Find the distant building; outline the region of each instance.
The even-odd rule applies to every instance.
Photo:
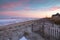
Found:
[[[58,13],[53,15],[51,16],[53,17],[60,17],[60,14]]]
[[[60,13],[55,13],[57,14],[53,14],[51,18],[52,22],[56,23],[54,24],[59,24],[60,26]]]
[[[55,21],[55,22],[60,24],[60,14],[58,13],[53,15],[52,16],[52,20]]]

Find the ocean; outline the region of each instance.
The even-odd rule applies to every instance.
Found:
[[[20,18],[22,19],[0,19],[0,26],[7,25],[20,22],[23,22],[31,20],[35,20],[36,19],[28,18],[24,18],[26,19]]]

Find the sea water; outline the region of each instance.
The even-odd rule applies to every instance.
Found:
[[[27,19],[0,19],[0,26],[11,24],[21,22],[23,22],[31,20],[35,20],[36,19],[31,19],[25,18]]]

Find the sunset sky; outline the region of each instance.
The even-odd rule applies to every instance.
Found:
[[[60,12],[60,0],[0,0],[0,17],[9,16],[14,16],[21,17],[34,18],[38,18],[47,17],[45,16],[49,17],[53,14],[58,13],[56,12]]]

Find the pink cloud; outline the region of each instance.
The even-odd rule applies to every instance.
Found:
[[[29,0],[21,0],[17,2],[15,2],[7,3],[0,6],[0,8],[2,8],[7,9],[17,7],[25,5],[23,4],[29,2]]]
[[[24,3],[31,1],[29,0],[21,0],[19,1],[23,3],[26,2]]]
[[[14,2],[12,3],[8,3],[1,6],[0,7],[3,8],[12,8],[17,6],[21,6],[23,4],[19,2],[16,3]]]
[[[47,1],[45,0],[34,0],[33,3],[45,3]]]
[[[50,11],[54,11],[60,9],[60,6],[56,6],[49,8]]]
[[[13,16],[23,17],[27,17],[30,18],[28,17],[32,18],[30,17],[35,18],[44,17],[45,14],[42,13],[42,15],[39,10],[32,11],[30,10],[21,10],[19,11],[6,11],[0,12],[0,15],[4,15]]]

